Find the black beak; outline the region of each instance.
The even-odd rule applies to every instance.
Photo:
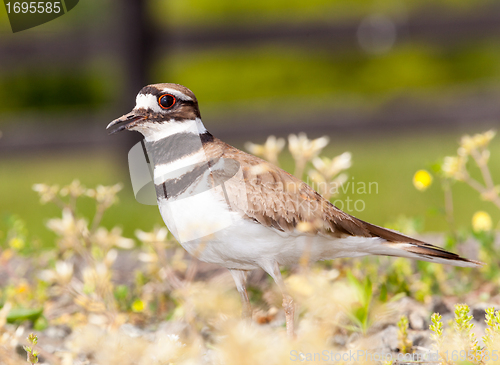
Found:
[[[134,123],[137,121],[145,118],[145,116],[135,114],[134,112],[130,112],[130,113],[124,115],[108,124],[109,125],[105,128],[107,129],[109,134],[113,134],[117,132],[121,131],[125,129],[129,129],[132,126],[136,125],[138,123]]]

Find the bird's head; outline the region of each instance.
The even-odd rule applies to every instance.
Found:
[[[144,87],[138,94],[136,98],[136,105],[132,111],[113,121],[105,128],[112,134],[126,129],[133,131],[137,131],[143,134],[147,140],[154,140],[184,129],[197,129],[198,133],[202,133],[206,131],[202,124],[197,100],[192,91],[182,85],[167,83],[155,84]]]

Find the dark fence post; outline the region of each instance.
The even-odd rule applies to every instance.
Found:
[[[122,16],[118,38],[122,42],[120,56],[124,72],[123,76],[124,84],[124,88],[121,100],[118,106],[123,107],[124,113],[129,112],[135,104],[135,97],[142,87],[152,82],[149,73],[151,66],[152,56],[156,42],[151,22],[147,17],[146,0],[116,0],[117,6],[122,8]],[[136,143],[143,138],[139,133],[126,133],[127,137],[123,147],[128,151]]]

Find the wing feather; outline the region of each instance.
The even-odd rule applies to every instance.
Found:
[[[323,233],[337,236],[346,234],[353,235],[372,236],[360,221],[337,208],[325,199],[304,182],[283,170],[261,159],[246,153],[217,140],[216,144],[222,151],[222,158],[237,160],[240,165],[241,173],[224,183],[233,208],[241,213],[246,218],[255,220],[261,224],[281,231],[290,232],[301,222],[307,222],[311,228],[311,233]]]
[[[244,218],[252,220],[277,231],[288,232],[294,231],[298,224],[303,222],[308,223],[308,233],[328,235],[333,238],[350,236],[367,237],[381,237],[384,241],[378,246],[371,248],[370,253],[375,254],[408,257],[429,261],[464,266],[476,266],[482,264],[476,261],[466,259],[438,247],[404,235],[400,233],[362,221],[340,210],[302,181],[283,170],[259,158],[236,149],[215,138],[213,143],[209,146],[205,146],[207,154],[238,162],[240,168],[237,174],[228,180],[224,184],[232,209],[239,212]]]

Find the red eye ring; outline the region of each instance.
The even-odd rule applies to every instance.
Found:
[[[165,110],[169,109],[175,104],[176,100],[176,99],[173,95],[169,94],[164,94],[160,96],[159,95],[158,102],[159,106],[163,109]]]

